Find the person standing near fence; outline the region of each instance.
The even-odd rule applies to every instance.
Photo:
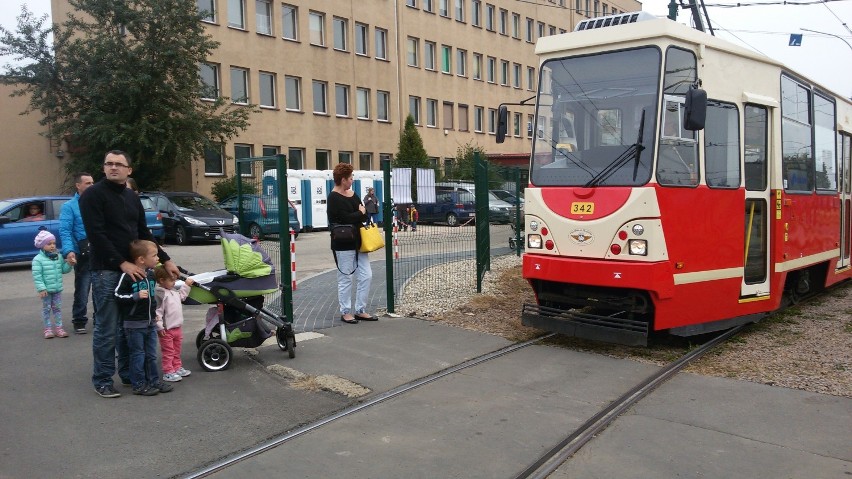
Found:
[[[370,223],[376,223],[375,218],[378,213],[379,209],[379,202],[373,187],[367,187],[367,194],[364,199],[363,202]]]
[[[376,316],[366,312],[367,301],[372,278],[372,272],[367,253],[359,252],[360,243],[359,230],[366,218],[366,210],[357,194],[352,189],[353,179],[353,167],[348,164],[340,163],[333,170],[334,187],[329,194],[327,202],[327,212],[329,225],[352,225],[356,232],[354,246],[351,250],[334,250],[338,269],[337,277],[338,283],[338,298],[342,321],[349,324],[356,324],[360,321],[378,321]],[[357,281],[354,312],[352,308],[352,283]]]

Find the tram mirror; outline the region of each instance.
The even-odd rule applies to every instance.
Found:
[[[498,109],[498,113],[496,137],[496,143],[500,144],[504,142],[507,133],[508,127],[508,111],[506,105],[500,105]]]
[[[704,129],[706,117],[707,97],[706,91],[699,88],[691,87],[686,94],[685,102],[684,119],[683,123],[686,130],[695,131]]]

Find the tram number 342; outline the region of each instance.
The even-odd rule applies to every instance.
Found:
[[[572,214],[594,214],[594,203],[590,202],[572,202],[570,210]]]

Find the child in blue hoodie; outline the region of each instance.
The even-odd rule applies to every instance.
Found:
[[[42,315],[45,339],[56,337],[65,338],[69,336],[62,327],[61,307],[62,301],[61,296],[63,285],[62,275],[71,272],[71,265],[64,261],[57,252],[56,239],[54,235],[48,231],[42,230],[35,236],[34,245],[41,250],[32,260],[32,274],[36,290],[42,301]],[[54,316],[53,325],[51,325],[51,312]]]

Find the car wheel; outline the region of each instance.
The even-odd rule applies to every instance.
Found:
[[[448,226],[454,227],[459,225],[459,223],[457,215],[453,213],[449,213],[446,218]]]
[[[252,223],[249,227],[249,237],[252,238],[257,238],[261,241],[263,239],[263,235],[261,227],[257,224],[256,223]]]
[[[178,245],[185,245],[189,243],[189,241],[186,230],[182,225],[177,225],[175,233],[175,240]]]

